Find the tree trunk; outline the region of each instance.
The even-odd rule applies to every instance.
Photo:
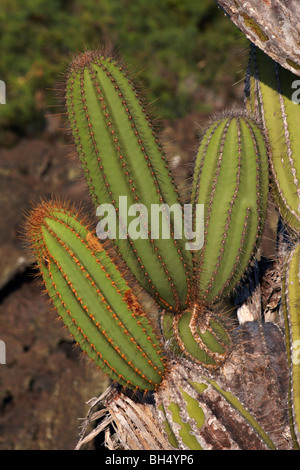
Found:
[[[299,0],[217,0],[218,5],[223,8],[231,20],[247,37],[252,42],[282,66],[290,70],[300,77],[300,9]]]

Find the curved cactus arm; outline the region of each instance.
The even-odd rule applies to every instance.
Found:
[[[80,214],[66,205],[51,201],[42,203],[33,210],[27,219],[26,233],[36,257],[49,295],[68,329],[82,349],[87,352],[88,356],[114,380],[131,389],[152,390],[157,388],[161,381],[164,373],[164,361],[159,340],[141,306],[116,265],[113,262],[105,248],[86,224],[81,221]]]
[[[167,312],[163,312],[160,317],[161,328],[170,348],[176,355],[185,357],[207,369],[214,370],[218,368],[228,357],[231,343],[230,334],[220,314],[218,316],[203,305],[193,305],[193,307],[177,315]]]
[[[282,280],[282,302],[285,319],[285,331],[288,359],[291,374],[290,387],[290,395],[291,405],[290,409],[291,417],[291,426],[295,440],[299,444],[295,444],[299,449],[300,445],[300,244],[298,243],[292,251],[287,259]]]
[[[229,294],[241,279],[257,249],[266,215],[268,196],[268,166],[266,146],[263,136],[259,128],[245,113],[225,115],[213,122],[208,128],[204,135],[196,158],[192,191],[192,204],[204,204],[204,245],[202,250],[194,252],[195,278],[195,297],[207,302],[217,301]]]
[[[138,281],[163,307],[180,309],[187,301],[189,272],[192,266],[191,254],[186,245],[182,208],[177,190],[170,172],[164,153],[136,90],[124,69],[118,62],[94,50],[75,57],[69,68],[66,83],[66,105],[72,132],[86,179],[95,207],[101,204],[112,204],[117,210],[117,227],[115,241],[121,255]],[[129,226],[133,219],[124,214],[124,206],[120,197],[126,198],[127,209],[134,205],[139,212],[142,236],[134,238],[130,236]],[[153,207],[162,209],[162,222],[152,221]],[[163,239],[160,222],[168,233]]]
[[[295,231],[300,232],[300,164],[299,151],[300,105],[299,100],[293,98],[295,92],[294,83],[297,78],[294,74],[281,66],[253,45],[251,44],[249,64],[245,87],[246,102],[249,109],[262,123],[263,129],[269,144],[269,158],[272,184],[271,188],[273,197],[285,222]]]

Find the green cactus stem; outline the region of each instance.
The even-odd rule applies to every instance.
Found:
[[[164,361],[159,340],[137,297],[128,285],[105,245],[100,243],[94,232],[75,208],[57,201],[41,202],[29,215],[26,224],[26,235],[31,245],[49,295],[60,316],[78,344],[98,366],[114,380],[128,388],[148,391],[156,389],[162,380],[164,373]]]
[[[242,113],[232,114],[225,114],[211,123],[204,135],[196,158],[192,191],[192,204],[204,204],[204,248],[194,253],[195,286],[196,296],[206,302],[216,302],[228,295],[242,278],[250,261],[254,256],[261,236],[266,214],[268,198],[268,166],[266,146],[263,135],[259,128],[247,115]]]
[[[210,311],[203,305],[194,304],[193,307],[176,315],[171,314],[168,312],[163,312],[161,316],[161,326],[163,333],[171,348],[177,355],[184,356],[192,361],[210,370],[217,369],[225,360],[228,356],[231,342],[230,338],[230,334],[224,323],[214,312]]]
[[[290,394],[291,406],[290,410],[291,416],[291,423],[295,440],[295,444],[299,450],[300,442],[300,244],[297,244],[288,257],[285,267],[282,282],[282,302],[285,321],[285,333],[289,365],[291,373],[290,388]]]
[[[259,49],[251,44],[249,64],[245,88],[246,102],[249,109],[262,123],[266,137],[269,143],[269,156],[271,176],[271,188],[273,197],[285,222],[295,231],[300,232],[300,164],[299,151],[300,107],[299,100],[292,99],[295,93],[294,82],[298,77],[286,69],[282,67]]]
[[[161,306],[178,311],[186,304],[189,285],[189,273],[192,267],[192,255],[186,248],[183,217],[176,218],[173,211],[162,210],[162,224],[171,232],[168,238],[153,236],[150,215],[154,205],[162,207],[163,203],[171,209],[174,204],[180,207],[180,199],[161,146],[138,93],[122,65],[98,51],[82,53],[74,59],[68,69],[66,84],[66,105],[71,129],[85,176],[95,207],[105,204],[112,204],[115,208],[118,216],[115,242],[120,254],[137,280],[145,289]],[[146,211],[148,216],[144,237],[133,239],[128,235],[126,222],[122,216],[120,197],[126,197],[128,207],[134,204]],[[175,237],[176,228],[182,232],[182,237]],[[140,215],[143,226],[144,215],[141,209]],[[120,229],[126,233],[120,236]]]

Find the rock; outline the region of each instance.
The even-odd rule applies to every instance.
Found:
[[[31,261],[25,249],[24,241],[21,237],[22,228],[25,213],[31,207],[31,203],[37,202],[43,197],[48,197],[53,193],[57,195],[62,195],[66,198],[70,197],[76,202],[81,200],[84,186],[78,179],[79,171],[74,171],[74,158],[67,158],[67,147],[60,143],[49,143],[36,139],[22,139],[16,146],[10,149],[4,148],[0,149],[0,224],[1,228],[0,235],[0,290],[19,272],[24,271],[26,265]]]
[[[42,292],[42,287],[37,285],[35,281],[26,279],[12,288],[2,291],[0,302],[0,336],[6,347],[6,364],[0,364],[0,450],[57,450],[74,449],[78,439],[80,420],[87,412],[86,402],[93,396],[97,396],[105,390],[109,382],[100,369],[88,362],[78,349],[56,314],[50,311],[50,306],[47,297]]]

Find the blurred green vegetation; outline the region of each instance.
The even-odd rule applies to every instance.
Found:
[[[0,11],[0,42],[1,46],[0,77],[6,84],[6,106],[0,106],[0,127],[3,137],[5,130],[10,129],[20,135],[34,135],[43,128],[48,105],[53,102],[54,91],[70,59],[70,53],[99,46],[108,41],[117,49],[128,64],[140,72],[139,77],[144,83],[148,102],[156,101],[155,108],[160,118],[174,118],[182,116],[194,108],[199,110],[208,105],[197,98],[197,91],[202,86],[218,89],[222,84],[225,75],[232,72],[231,66],[232,60],[240,61],[233,56],[242,35],[217,7],[214,0],[126,0],[18,0],[1,0]]]

